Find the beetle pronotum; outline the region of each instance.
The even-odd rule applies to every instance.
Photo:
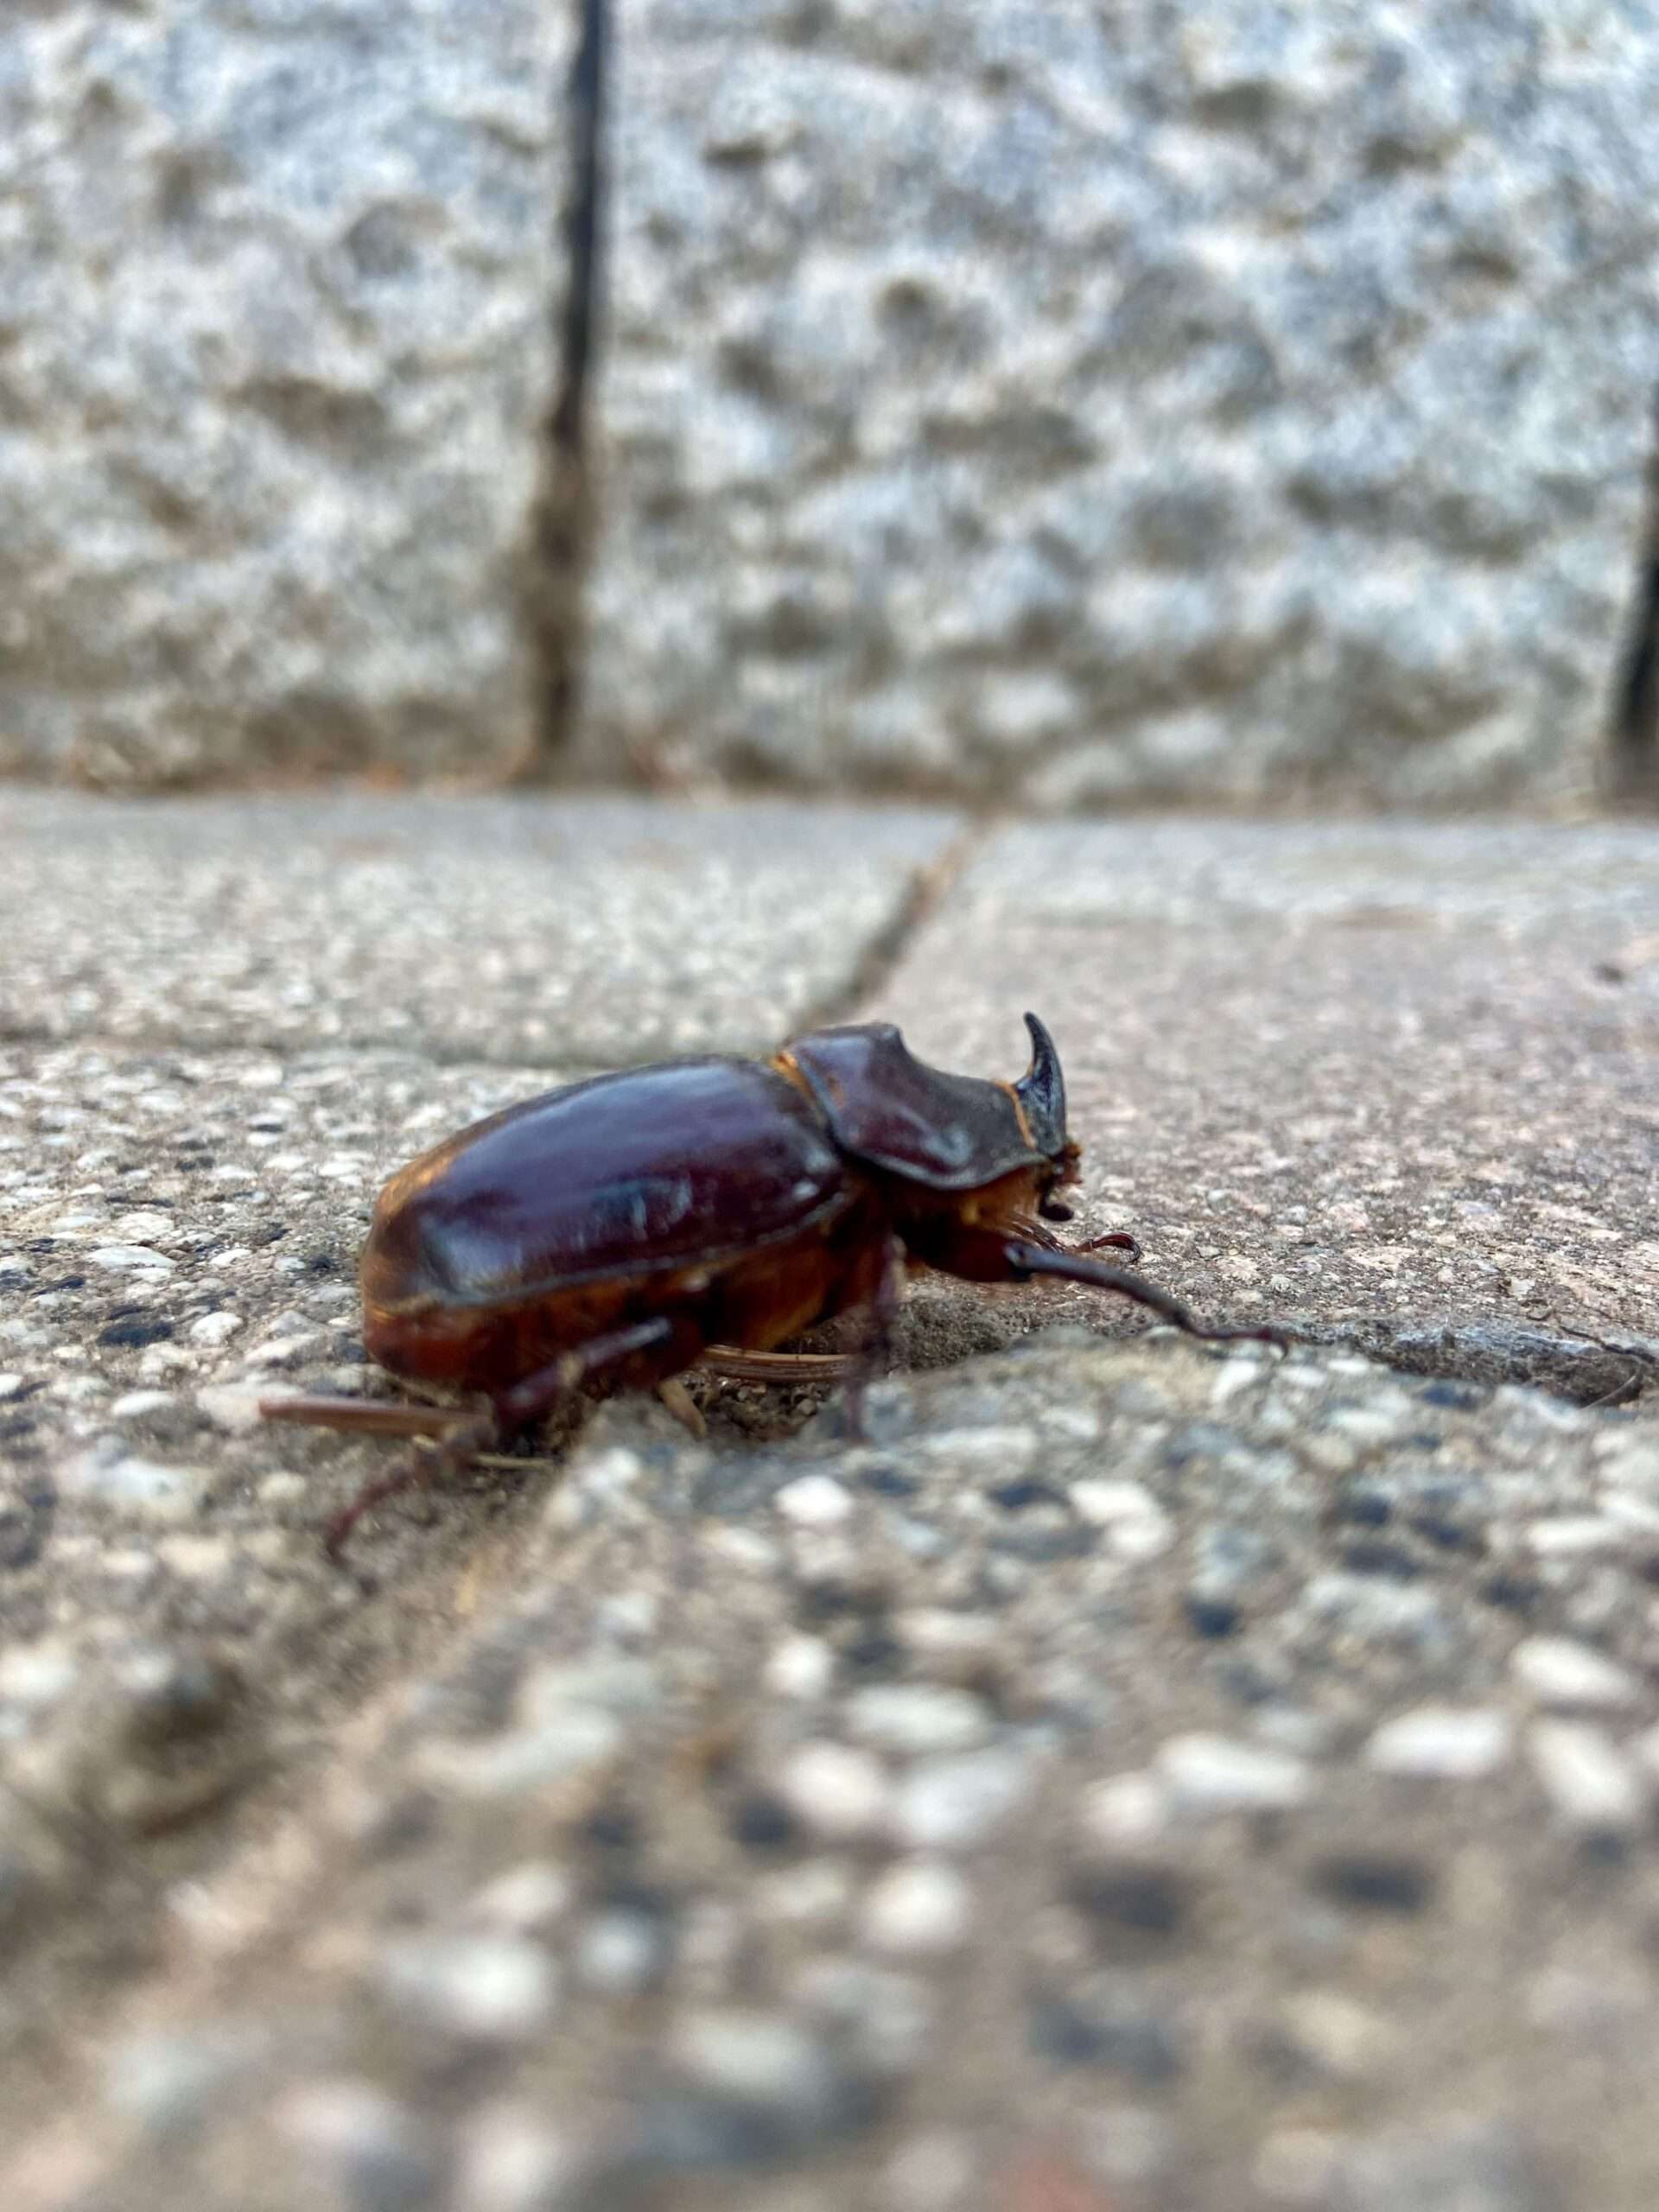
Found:
[[[1063,1071],[1049,1032],[1028,1013],[1033,1061],[1013,1084],[950,1075],[918,1062],[887,1023],[823,1028],[800,1037],[769,1061],[694,1058],[600,1077],[512,1107],[453,1136],[397,1173],[381,1192],[360,1265],[366,1349],[394,1375],[485,1394],[483,1408],[451,1410],[315,1397],[265,1402],[267,1417],[405,1434],[438,1432],[441,1444],[367,1486],[329,1526],[331,1553],[371,1505],[470,1459],[537,1421],[569,1393],[598,1378],[624,1387],[661,1386],[713,1353],[737,1372],[815,1325],[858,1309],[869,1316],[869,1349],[850,1363],[855,1382],[882,1349],[905,1270],[923,1267],[982,1284],[1055,1278],[1126,1295],[1192,1337],[1284,1342],[1269,1326],[1205,1327],[1168,1293],[1091,1255],[1105,1244],[1137,1250],[1123,1234],[1068,1248],[1046,1224],[1071,1218],[1055,1192],[1077,1181],[1079,1148],[1068,1135]]]

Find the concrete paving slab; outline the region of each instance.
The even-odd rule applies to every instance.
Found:
[[[632,809],[470,801],[456,818],[382,799],[124,809],[5,794],[30,881],[7,956],[14,1033],[0,1045],[0,2082],[32,2126],[0,2143],[0,2202],[25,2212],[308,2212],[374,2204],[438,2212],[1379,2212],[1478,2202],[1485,2212],[1647,2212],[1659,2183],[1645,2061],[1658,2017],[1658,1419],[1649,1398],[1659,1046],[1659,842],[1635,832],[1177,823],[1021,828],[996,835],[921,920],[943,817],[804,817],[793,809],[662,814]],[[874,1392],[865,1442],[811,1392],[708,1386],[704,1444],[638,1398],[366,1522],[348,1575],[323,1562],[316,1528],[401,1446],[251,1424],[256,1395],[285,1387],[393,1391],[361,1358],[352,1264],[381,1176],[433,1137],[640,1040],[757,1045],[857,993],[946,1065],[1016,1072],[1026,1004],[1049,1018],[1068,1062],[1090,1229],[1135,1228],[1150,1272],[1218,1318],[1286,1317],[1422,1370],[1390,1373],[1339,1341],[1223,1357],[1068,1294],[917,1286],[899,1374]],[[479,885],[479,825],[523,868],[599,1027],[538,1001],[546,1034],[510,1027],[514,994],[467,950],[520,944]],[[709,968],[658,971],[702,898],[716,908]],[[412,946],[376,939],[374,918],[426,887]],[[620,917],[614,990],[581,887]],[[865,918],[825,952],[842,861]]]
[[[1114,825],[1024,825],[990,842],[868,1006],[900,1022],[914,1049],[946,1065],[1006,1076],[1024,1062],[1019,1012],[1034,1006],[1054,1032],[1067,1073],[1073,1131],[1084,1146],[1084,1215],[1090,1230],[1127,1227],[1143,1239],[1147,1271],[1218,1319],[1271,1317],[1364,1344],[1421,1370],[1538,1380],[1588,1399],[1646,1379],[1659,1310],[1659,836],[1648,828],[1127,822]]]
[[[76,2093],[0,2162],[11,2207],[317,2208],[385,2202],[457,2212],[843,2209],[1243,2212],[1478,2203],[1497,2212],[1645,2212],[1659,2181],[1648,2062],[1659,2011],[1649,1929],[1659,1904],[1652,1815],[1659,1718],[1650,1576],[1659,1538],[1659,1420],[1575,1408],[1533,1391],[1405,1380],[1352,1355],[1223,1357],[1164,1336],[1116,1345],[1061,1331],[950,1373],[882,1385],[861,1447],[824,1421],[791,1443],[733,1449],[670,1442],[637,1402],[604,1408],[539,1520],[519,1525],[511,1579],[461,1569],[473,1611],[445,1652],[346,1731],[325,1784],[175,1901],[161,1974],[99,2018]]]
[[[743,804],[712,808],[592,798],[264,796],[146,804],[0,788],[0,1034],[243,1046],[380,1045],[473,1060],[598,1066],[702,1050],[760,1051],[842,998],[955,830],[942,812]]]

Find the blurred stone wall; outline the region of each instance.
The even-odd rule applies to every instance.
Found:
[[[0,0],[0,764],[141,782],[322,766],[497,771],[533,743],[538,701],[524,603],[551,346],[558,108],[571,37],[565,10],[530,0]]]
[[[1497,0],[1475,7],[1147,0],[613,0],[610,296],[591,414],[595,542],[575,723],[550,730],[536,649],[553,589],[531,550],[552,387],[573,0],[4,0],[0,22],[0,766],[149,782],[347,766],[499,774],[549,738],[582,777],[713,773],[817,787],[930,789],[1061,804],[1154,798],[1285,798],[1332,788],[1399,802],[1573,795],[1593,779],[1634,611],[1659,349],[1659,11],[1630,0]]]
[[[1595,0],[1495,0],[1473,7],[1332,0],[1023,5],[1020,0],[637,0],[620,67],[613,306],[582,758],[602,773],[626,755],[812,784],[929,784],[1058,803],[1176,795],[1263,798],[1331,784],[1405,802],[1575,790],[1604,745],[1632,608],[1659,346],[1659,13]]]

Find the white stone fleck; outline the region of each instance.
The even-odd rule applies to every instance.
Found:
[[[123,1420],[139,1420],[171,1408],[178,1402],[172,1393],[159,1389],[143,1389],[124,1394],[114,1400],[109,1409],[111,1417]]]
[[[961,1688],[924,1684],[879,1684],[857,1692],[847,1702],[847,1721],[853,1735],[895,1754],[912,1756],[969,1750],[985,1742],[993,1732],[992,1715],[982,1700]]]
[[[162,1539],[156,1548],[163,1563],[175,1573],[192,1580],[209,1580],[227,1572],[234,1554],[228,1537],[177,1534]]]
[[[840,1524],[851,1514],[854,1500],[847,1487],[832,1477],[815,1473],[800,1477],[780,1488],[772,1501],[778,1511],[798,1526],[813,1529],[829,1528]]]
[[[621,1746],[622,1730],[613,1716],[593,1707],[573,1707],[546,1726],[517,1731],[479,1742],[438,1738],[422,1744],[414,1760],[421,1774],[438,1786],[465,1796],[484,1801],[526,1794],[611,1762]]]
[[[833,1679],[835,1661],[831,1649],[823,1639],[804,1636],[788,1637],[773,1649],[766,1664],[763,1675],[765,1687],[778,1695],[809,1700],[824,1695]]]
[[[1138,1481],[1085,1478],[1071,1484],[1067,1495],[1079,1516],[1094,1525],[1103,1526],[1126,1520],[1165,1518],[1162,1506],[1146,1486]]]
[[[172,1272],[174,1264],[169,1258],[149,1247],[143,1246],[109,1245],[92,1248],[86,1255],[91,1263],[110,1272],[149,1272],[162,1274]]]
[[[301,1394],[289,1386],[242,1383],[207,1386],[196,1391],[196,1405],[213,1427],[232,1434],[247,1433],[261,1427],[260,1400]]]
[[[944,1859],[918,1858],[897,1865],[878,1878],[867,1895],[859,1917],[862,1941],[871,1948],[893,1956],[932,1955],[955,1948],[967,1936],[971,1915],[971,1892],[958,1872]]]
[[[753,1530],[736,1526],[722,1526],[712,1531],[709,1540],[710,1548],[733,1565],[750,1573],[767,1574],[778,1567],[780,1559],[779,1546]]]
[[[303,1476],[291,1471],[277,1471],[262,1479],[257,1487],[257,1494],[263,1505],[279,1507],[295,1503],[306,1495],[312,1486]]]
[[[113,1454],[103,1446],[96,1446],[67,1460],[59,1470],[59,1484],[64,1495],[143,1514],[153,1519],[183,1519],[191,1515],[211,1478],[206,1469],[169,1466],[132,1454]]]
[[[817,2039],[781,2014],[733,2009],[691,2012],[677,2022],[670,2039],[670,2055],[679,2068],[698,2082],[725,2095],[767,2104],[813,2105],[823,2094],[824,2059]]]
[[[273,1338],[249,1348],[242,1357],[245,1367],[257,1369],[271,1368],[298,1363],[302,1359],[315,1353],[322,1340],[319,1332],[314,1330],[304,1330]]]
[[[1180,1808],[1203,1812],[1278,1808],[1300,1803],[1309,1793],[1309,1771],[1305,1761],[1284,1752],[1268,1750],[1236,1739],[1195,1732],[1173,1738],[1163,1745],[1157,1756],[1156,1768]]]
[[[1044,1408],[1038,1416],[1039,1426],[1045,1434],[1071,1442],[1085,1443],[1096,1440],[1102,1433],[1101,1417],[1093,1409],[1081,1407],[1055,1406]]]
[[[1603,1478],[1611,1485],[1659,1497],[1659,1443],[1647,1440],[1615,1435],[1598,1439],[1594,1448],[1602,1463]]]
[[[111,1225],[116,1236],[126,1243],[136,1245],[149,1245],[157,1237],[164,1238],[175,1231],[177,1224],[173,1215],[159,1210],[145,1209],[129,1211],[118,1217]]]
[[[912,1455],[926,1462],[946,1464],[970,1475],[1012,1477],[1026,1472],[1035,1460],[1039,1447],[1039,1436],[1030,1427],[988,1427],[939,1432],[912,1440],[907,1448]]]
[[[1556,1809],[1574,1827],[1594,1831],[1621,1831],[1637,1824],[1645,1811],[1647,1790],[1641,1775],[1619,1752],[1604,1730],[1582,1721],[1549,1720],[1535,1722],[1529,1735],[1529,1749],[1538,1777]]]
[[[957,2212],[971,2196],[979,2165],[975,2145],[967,2134],[931,2128],[913,2135],[897,2147],[887,2160],[881,2173],[880,2212]]]
[[[849,1904],[854,1880],[849,1868],[841,1861],[826,1858],[804,1861],[763,1878],[754,1891],[756,1909],[766,1919],[790,1925],[820,1925],[838,1918]]]
[[[467,2036],[492,2041],[516,2040],[532,2035],[553,2016],[557,1997],[557,1979],[553,1962],[537,1944],[519,1936],[480,1935],[454,1937],[423,1936],[397,1940],[387,1946],[380,1960],[381,1980],[389,1996],[426,2012],[442,2024]]]
[[[1426,1705],[1399,1716],[1376,1730],[1365,1753],[1370,1764],[1382,1772],[1446,1778],[1475,1778],[1493,1771],[1510,1756],[1514,1732],[1508,1716],[1495,1708],[1459,1708]]]
[[[471,2212],[544,2212],[574,2185],[580,2158],[578,2149],[550,2126],[541,2109],[516,2103],[487,2104],[461,2125],[452,2202]]]
[[[818,1834],[837,1840],[867,1835],[887,1823],[892,1792],[881,1763],[866,1752],[826,1740],[810,1742],[799,1747],[786,1761],[778,1778],[780,1795],[804,1824]]]
[[[1527,1528],[1527,1540],[1531,1548],[1541,1556],[1570,1557],[1624,1548],[1629,1542],[1629,1529],[1605,1514],[1551,1516],[1531,1522]]]
[[[1090,1838],[1114,1846],[1134,1847],[1160,1838],[1167,1827],[1171,1808],[1169,1790],[1155,1774],[1146,1770],[1135,1770],[1108,1777],[1090,1785],[1083,1793],[1079,1808],[1081,1826]]]
[[[0,1653],[0,1698],[30,1706],[53,1703],[66,1694],[73,1683],[78,1668],[75,1655],[67,1644],[43,1640],[30,1643],[16,1645]]]
[[[20,1395],[24,1387],[25,1378],[20,1372],[8,1371],[0,1374],[0,1402],[4,1402]]]
[[[1539,1636],[1525,1639],[1513,1652],[1510,1663],[1517,1679],[1540,1702],[1550,1707],[1611,1708],[1630,1705],[1639,1694],[1636,1680],[1624,1669],[1590,1647],[1563,1637]]]
[[[900,1839],[914,1849],[946,1850],[969,1848],[990,1834],[1019,1802],[1028,1784],[1028,1763],[1017,1753],[995,1750],[923,1761],[915,1765],[899,1785],[893,1821]]]
[[[526,1860],[499,1875],[474,1894],[466,1909],[467,1921],[497,1931],[522,1936],[539,1933],[565,1915],[574,1897],[573,1880],[563,1869],[548,1860]]]
[[[574,1963],[577,1977],[585,1987],[613,1996],[636,1996],[649,1988],[661,1974],[665,1960],[664,1932],[660,1920],[653,1915],[623,1909],[598,1913],[582,1928],[575,1948]]]
[[[188,1333],[193,1342],[212,1348],[222,1346],[244,1326],[244,1317],[228,1309],[216,1309],[192,1321]]]

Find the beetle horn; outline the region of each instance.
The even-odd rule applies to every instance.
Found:
[[[1029,1070],[1013,1087],[1029,1122],[1036,1146],[1044,1152],[1057,1153],[1066,1144],[1066,1104],[1064,1078],[1056,1047],[1043,1022],[1029,1011],[1023,1017],[1033,1043],[1033,1058]]]

